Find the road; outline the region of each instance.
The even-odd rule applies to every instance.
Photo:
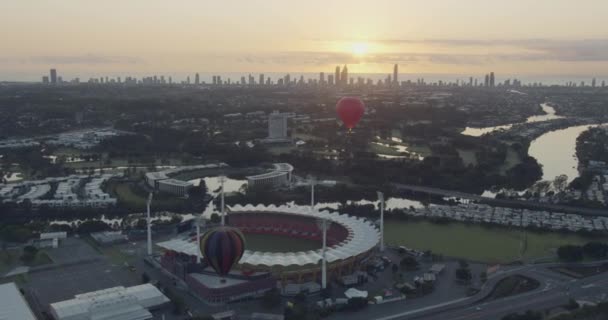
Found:
[[[487,282],[479,293],[473,296],[444,301],[429,301],[425,298],[389,303],[377,306],[373,305],[356,313],[349,314],[349,320],[375,319],[380,320],[398,320],[421,319],[437,320],[458,319],[496,320],[509,313],[543,309],[566,304],[571,298],[582,299],[608,293],[608,278],[605,273],[581,279],[574,279],[552,271],[548,268],[568,265],[561,263],[551,263],[539,265],[529,265],[506,268],[489,277]],[[499,281],[508,276],[517,274],[538,280],[540,285],[536,290],[522,294],[492,301],[483,301]],[[339,319],[343,314],[334,314],[331,319]],[[600,261],[584,265],[594,265],[607,262]]]
[[[496,199],[458,191],[441,189],[437,188],[412,185],[402,184],[392,184],[396,189],[423,193],[451,197],[455,197],[472,200],[499,206],[514,207],[519,207],[533,209],[572,213],[583,215],[598,216],[608,216],[608,210],[575,207],[563,205],[536,202],[534,201],[515,200],[503,199]]]

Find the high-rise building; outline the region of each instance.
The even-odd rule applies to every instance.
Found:
[[[396,64],[394,65],[393,74],[393,83],[397,85],[398,85],[399,81],[398,80],[398,64]]]
[[[241,82],[240,80],[241,85],[245,85],[246,83],[246,81],[245,76],[242,76],[241,78]]]
[[[262,85],[264,85],[265,81],[264,82],[265,77],[264,74],[260,74],[259,77],[259,83],[257,84]]]
[[[601,84],[601,86],[603,89],[606,85],[605,80],[603,80]]]
[[[473,77],[470,77],[469,80],[469,86],[472,87],[473,85]]]
[[[327,78],[328,78],[328,85],[334,85],[334,75],[330,74],[329,74]]]
[[[49,77],[47,76],[43,76],[42,79],[42,83],[47,84],[49,83]]]
[[[490,75],[486,74],[484,80],[484,86],[487,87],[489,86],[489,76]]]
[[[596,87],[596,78],[594,78],[593,77],[591,86],[594,88]]]
[[[495,77],[494,72],[491,72],[490,74],[489,83],[490,87],[495,87]]]
[[[195,85],[199,85],[200,83],[200,77],[199,73],[196,73],[195,76]]]
[[[278,112],[279,111],[274,111],[269,115],[268,122],[268,139],[276,140],[287,139],[287,119],[286,115]]]
[[[336,85],[339,85],[341,83],[341,79],[340,77],[341,75],[340,66],[336,66],[335,71],[335,75],[334,80]]]
[[[290,85],[291,83],[291,79],[290,74],[287,74],[284,79],[284,84],[286,85]]]
[[[51,84],[56,84],[57,82],[57,73],[56,69],[50,69],[50,78]]]
[[[346,85],[348,84],[348,70],[347,65],[343,65],[345,66],[342,68],[341,77],[340,75],[341,84]]]
[[[325,83],[325,74],[324,72],[320,72],[319,77],[319,84],[321,85]]]

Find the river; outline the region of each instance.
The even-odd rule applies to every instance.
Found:
[[[465,135],[478,137],[484,134],[490,133],[499,130],[506,130],[511,128],[514,124],[508,124],[504,125],[478,128],[470,127],[466,127],[464,131],[461,132],[461,134]],[[546,113],[543,115],[538,115],[532,116],[526,119],[525,123],[530,123],[539,122],[557,119],[564,118],[561,116],[556,115],[555,109],[546,103],[541,104],[542,110]]]
[[[536,139],[531,144],[528,153],[538,161],[543,167],[543,180],[553,180],[557,175],[566,174],[569,182],[579,176],[578,167],[578,159],[576,156],[576,141],[579,135],[595,125],[582,125],[580,126],[575,126],[564,129],[547,132]]]

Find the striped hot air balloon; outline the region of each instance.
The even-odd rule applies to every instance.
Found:
[[[219,276],[225,276],[231,269],[241,258],[245,249],[245,239],[242,233],[238,229],[231,227],[224,226],[215,228],[205,233],[200,241],[200,250],[205,260],[216,272]]]

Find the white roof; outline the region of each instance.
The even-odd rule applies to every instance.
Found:
[[[315,218],[323,218],[341,225],[349,231],[349,237],[341,243],[333,247],[327,249],[326,256],[329,263],[342,260],[365,253],[373,248],[378,244],[380,235],[378,229],[371,223],[363,219],[327,211],[321,211],[311,212],[309,207],[291,206],[259,205],[255,206],[251,205],[236,205],[230,208],[230,212],[244,214],[271,213],[300,215]],[[318,263],[322,256],[322,248],[314,251],[306,251],[282,253],[272,253],[246,250],[238,263],[243,264],[266,266],[302,266]],[[189,237],[174,239],[156,244],[165,249],[196,256],[199,249],[198,244]]]
[[[252,176],[247,176],[246,178],[251,180],[255,180],[271,178],[279,176],[284,175],[293,171],[294,170],[293,166],[287,163],[277,163],[273,164],[274,168],[272,171]]]
[[[368,296],[368,292],[366,291],[361,291],[354,288],[350,288],[344,292],[345,296],[349,299],[354,298],[367,298]]]
[[[36,318],[15,284],[16,283],[9,283],[0,285],[0,320],[12,320],[16,319],[23,320],[36,320]]]
[[[150,319],[150,313],[145,309],[163,304],[170,300],[151,284],[144,284],[127,288],[120,286],[92,292],[76,295],[74,299],[53,303],[50,306],[52,312],[58,320],[87,319],[127,319],[131,320],[140,319]]]

